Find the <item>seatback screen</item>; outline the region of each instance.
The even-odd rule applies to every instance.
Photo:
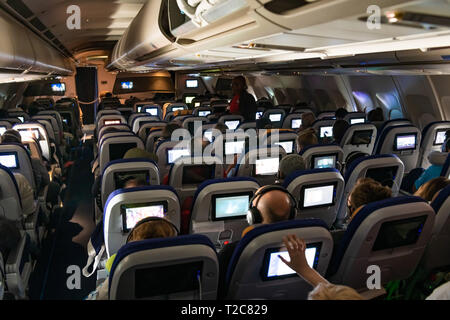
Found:
[[[288,261],[290,260],[288,252],[285,248],[271,248],[266,250],[264,256],[264,261],[263,266],[261,270],[261,276],[264,281],[271,280],[276,280],[293,277],[297,276],[296,272],[284,263],[280,258],[280,256]],[[322,242],[307,244],[305,251],[305,255],[308,265],[312,268],[316,269],[317,268]]]
[[[213,141],[213,132],[210,130],[206,130],[203,135],[205,139],[206,138],[210,143]]]
[[[190,80],[186,80],[186,88],[198,88],[198,80],[194,79],[188,79]]]
[[[18,169],[19,167],[19,165],[18,156],[16,152],[9,152],[7,153],[1,153],[0,156],[0,164],[8,168],[13,169]]]
[[[283,114],[270,114],[269,117],[270,121],[273,122],[277,122],[281,121],[282,115]]]
[[[291,122],[291,128],[293,129],[297,129],[301,127],[302,123],[302,119],[292,119]]]
[[[40,140],[40,133],[38,129],[20,129],[18,130],[23,140],[24,139],[33,139]]]
[[[143,170],[139,171],[133,171],[119,172],[115,172],[114,175],[115,188],[117,189],[121,189],[125,187],[126,182],[132,179],[142,180],[146,182],[148,184],[150,184],[149,177],[150,176],[148,170]]]
[[[396,247],[403,246],[411,245],[416,243],[422,231],[424,225],[426,221],[427,216],[421,216],[413,218],[405,219],[396,221],[384,222],[381,226],[374,244],[372,250],[376,251],[394,248]]]
[[[120,125],[121,123],[121,121],[119,120],[105,120],[104,123],[105,126],[116,125]]]
[[[118,159],[122,159],[127,151],[138,146],[137,145],[136,143],[118,143],[116,144],[110,144],[109,147],[109,157],[110,155],[109,161],[118,160]]]
[[[371,143],[373,131],[371,130],[357,130],[355,131],[354,132],[351,140],[351,144],[354,145],[368,145]]]
[[[239,126],[240,122],[239,120],[232,120],[228,121],[225,121],[224,124],[229,128],[227,129],[234,130]]]
[[[168,149],[167,152],[167,160],[168,164],[172,164],[173,163],[178,159],[184,156],[190,156],[190,150],[188,149]]]
[[[448,129],[444,129],[440,130],[437,130],[436,133],[435,138],[433,144],[434,145],[442,145],[445,141],[445,134]]]
[[[257,159],[255,165],[255,175],[273,175],[277,173],[279,169],[279,159],[278,157],[276,158]]]
[[[255,119],[258,120],[262,117],[263,113],[262,111],[258,111],[260,112],[256,112],[256,114]]]
[[[397,174],[398,168],[397,166],[392,166],[388,167],[372,168],[367,170],[365,177],[371,178],[377,181],[383,185],[383,186],[387,186],[391,188],[393,187],[393,183],[395,179]]]
[[[351,119],[350,120],[350,124],[352,125],[354,124],[365,123],[365,118],[353,118]]]
[[[66,90],[65,87],[65,83],[60,83],[56,84],[51,84],[51,88],[53,92],[64,92]]]
[[[149,114],[153,116],[158,116],[158,108],[156,107],[143,107],[144,112]]]
[[[5,131],[6,133],[7,128],[4,126],[0,126],[0,136],[4,134]]]
[[[123,223],[123,232],[128,232],[141,220],[148,217],[155,217],[164,218],[167,211],[167,202],[155,202],[153,203],[125,204],[121,205],[121,211]]]
[[[400,134],[396,135],[395,139],[395,143],[394,147],[395,151],[411,150],[415,150],[416,148],[416,133],[412,133],[410,134]]]
[[[226,141],[225,144],[225,155],[227,155],[240,154],[244,152],[245,148],[245,140],[240,140],[242,141]]]
[[[211,114],[211,111],[209,110],[205,110],[203,111],[199,111],[198,115],[201,117],[205,117]]]
[[[335,201],[335,190],[336,184],[324,184],[326,185],[307,186],[302,188],[301,194],[301,198],[300,204],[302,209],[309,208],[314,208],[334,205]]]
[[[324,127],[320,127],[320,138],[331,137],[333,136],[332,129],[333,131],[333,127],[331,126],[322,126]]]
[[[286,141],[281,141],[274,144],[279,146],[283,147],[283,148],[287,154],[293,153],[294,149],[294,140],[290,140]]]
[[[121,88],[127,90],[133,89],[134,85],[135,84],[131,81],[127,81],[129,82],[121,82]]]
[[[249,202],[254,193],[251,192],[242,192],[244,193],[239,193],[223,195],[212,195],[212,220],[214,221],[232,219],[241,218],[245,217],[249,208]]]
[[[195,97],[197,96],[185,96],[184,102],[187,104],[191,104],[193,99],[197,98]]]
[[[332,168],[336,168],[336,155],[322,155],[318,156],[313,156],[312,159],[312,168],[315,169]]]
[[[215,165],[194,165],[190,166],[183,166],[182,183],[184,185],[196,185],[201,183],[206,180],[213,179],[215,171]]]

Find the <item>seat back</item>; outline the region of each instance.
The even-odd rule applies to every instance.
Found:
[[[427,155],[434,151],[441,151],[442,144],[445,143],[445,132],[450,129],[450,121],[440,121],[438,122],[433,122],[429,124],[423,129],[422,134],[422,138],[419,157],[417,167],[428,168],[431,164],[428,159]]]
[[[129,132],[133,134],[130,127],[128,125],[124,124],[119,124],[121,125],[104,126],[101,130],[100,128],[98,136],[98,141],[100,141],[103,137],[108,127],[110,128],[112,127],[121,131],[113,131],[116,132]]]
[[[202,234],[207,236],[217,248],[221,248],[224,243],[238,241],[241,237],[242,231],[248,226],[246,215],[249,205],[249,201],[260,186],[255,179],[246,177],[232,177],[234,178],[208,180],[200,184],[194,196],[189,230],[189,234]]]
[[[409,197],[397,197],[371,203],[365,206],[354,216],[333,255],[327,277],[333,283],[346,285],[360,291],[367,290],[368,275],[367,271],[369,266],[377,266],[380,271],[381,285],[386,285],[389,281],[405,279],[412,275],[420,260],[431,237],[435,217],[435,213],[429,204],[421,198],[407,196]]]
[[[280,146],[270,146],[266,148],[251,149],[246,154],[242,154],[237,163],[235,170],[235,176],[242,177],[253,177],[258,181],[260,185],[264,185],[273,184],[276,180],[279,167],[279,163],[286,154],[285,150]]]
[[[317,119],[323,119],[330,118],[328,119],[335,118],[335,112],[333,111],[322,111],[324,112],[320,112],[317,116]]]
[[[313,145],[302,149],[299,154],[305,159],[306,169],[312,169],[335,168],[341,171],[344,158],[344,153],[342,149],[339,145],[332,144],[328,144],[322,145]]]
[[[132,120],[131,125],[130,125],[133,132],[137,134],[138,133],[141,126],[144,122],[148,122],[153,121],[158,122],[160,121],[158,117],[148,115],[139,115]]]
[[[146,141],[148,135],[151,130],[155,128],[164,128],[167,124],[167,122],[161,121],[144,121],[140,123],[140,128],[137,135],[144,141]]]
[[[30,116],[25,112],[23,110],[21,111],[8,111],[8,116],[14,118],[19,118],[19,119],[22,123],[30,120]]]
[[[156,142],[162,135],[163,129],[161,128],[155,128],[151,129],[147,137],[146,138],[146,151],[153,153],[154,151],[155,146]]]
[[[58,145],[62,144],[61,143],[61,137],[58,123],[55,118],[49,115],[38,115],[31,118],[35,121],[39,122],[43,120],[44,120],[50,124],[50,125],[45,124],[47,131],[51,134],[49,134],[52,139],[54,139],[55,143]]]
[[[142,107],[148,105],[153,105],[154,103],[153,101],[149,100],[145,101],[138,101],[134,103],[133,107],[133,111],[136,113],[141,113],[142,111]]]
[[[387,128],[383,130],[374,149],[373,154],[395,154],[403,161],[405,168],[405,173],[407,173],[416,167],[420,151],[421,133],[417,127],[410,125],[400,125]]]
[[[313,124],[313,127],[317,134],[319,141],[324,141],[328,139],[331,140],[333,139],[333,126],[335,122],[335,120],[331,119],[318,119],[320,120],[316,120]]]
[[[366,123],[366,114],[363,112],[349,112],[344,118],[344,120],[348,122],[350,125],[357,124]]]
[[[200,126],[203,126],[203,124],[207,124],[209,121],[209,119],[205,117],[194,116],[190,116],[186,118],[185,118],[182,123],[182,127],[190,132],[191,135],[193,136]]]
[[[163,117],[162,109],[159,105],[155,104],[144,104],[146,105],[138,106],[136,112],[138,113],[142,113],[146,114],[150,116],[157,117],[161,120]]]
[[[162,181],[165,175],[169,173],[170,167],[173,162],[180,156],[190,156],[190,141],[177,141],[165,140],[159,142],[156,146],[155,152],[158,158],[158,166],[160,174],[160,180]]]
[[[41,148],[43,157],[48,161],[51,162],[50,145],[50,140],[47,131],[44,126],[45,125],[35,122],[29,122],[31,123],[18,124],[14,125],[12,129],[19,131],[22,137],[32,137],[37,139]]]
[[[109,277],[109,300],[136,300],[141,299],[164,300],[215,300],[217,296],[219,266],[216,252],[208,238],[200,235],[186,235],[177,237],[152,239],[128,243],[120,249],[113,263]]]
[[[448,245],[450,240],[450,185],[441,190],[435,200],[430,203],[436,214],[434,225],[430,242],[428,244],[426,251],[422,260],[422,263],[426,270],[430,271],[438,268],[450,266],[450,253],[448,249]]]
[[[331,169],[317,169],[296,171],[290,175],[284,180],[283,185],[293,196],[297,202],[298,212],[296,219],[311,218],[316,218],[320,219],[326,223],[328,227],[332,226],[336,219],[345,185],[343,177],[338,170],[330,168]]]
[[[220,123],[224,124],[231,130],[235,130],[240,124],[244,122],[244,117],[239,115],[223,115],[218,119],[218,123]]]
[[[127,178],[131,177],[140,178],[147,182],[150,185],[160,185],[159,172],[156,162],[146,159],[121,159],[109,162],[102,173],[101,188],[101,193],[102,205],[104,207],[109,196],[115,190],[123,188]]]
[[[188,110],[188,106],[184,103],[168,103],[163,106],[163,114],[165,119],[166,114],[171,113],[169,112],[174,112],[182,110]]]
[[[355,124],[350,126],[346,131],[341,141],[341,147],[344,153],[344,160],[353,152],[357,151],[369,154],[372,154],[375,145],[377,133],[377,129],[375,125],[367,123],[363,124]]]
[[[169,173],[169,185],[175,189],[182,203],[188,197],[193,197],[199,185],[206,180],[223,178],[224,170],[223,163],[220,158],[214,157],[183,157],[176,160],[171,166]]]
[[[135,224],[144,218],[150,216],[164,217],[175,225],[179,231],[180,225],[180,207],[179,200],[174,189],[168,186],[148,186],[143,187],[124,189],[119,189],[110,194],[104,208],[103,224],[104,230],[104,242],[108,258],[117,252],[126,242],[129,232]]]
[[[272,126],[275,128],[282,128],[284,119],[286,114],[286,110],[279,108],[274,108],[272,109],[268,109],[263,113],[263,117],[267,118],[272,122]]]
[[[291,300],[306,299],[308,294],[312,289],[311,285],[284,264],[278,257],[280,255],[289,260],[287,251],[282,241],[284,236],[294,234],[305,240],[307,247],[305,252],[308,264],[320,274],[324,276],[327,269],[333,248],[333,240],[325,224],[317,219],[306,219],[304,220],[294,220],[259,226],[249,232],[244,236],[235,249],[226,272],[226,298],[235,300],[250,299]]]
[[[275,130],[271,130],[271,132],[263,136],[259,143],[259,147],[266,147],[272,145],[279,145],[284,149],[287,154],[297,153],[297,142],[296,144],[297,134],[294,132],[282,132],[284,131],[279,132]]]
[[[345,185],[345,190],[341,202],[337,219],[339,224],[344,221],[347,210],[347,200],[349,195],[356,183],[358,179],[362,178],[369,177],[387,186],[391,187],[393,197],[396,197],[399,193],[404,174],[404,164],[396,155],[388,154],[383,155],[375,155],[356,159],[346,170],[344,175]]]
[[[118,136],[136,136],[133,132],[129,131],[119,131],[117,132],[109,132],[102,134],[101,138],[98,143],[98,147],[100,148],[100,147],[107,138]]]
[[[103,140],[103,144],[99,146],[99,156],[100,172],[103,172],[107,164],[111,161],[115,160],[122,159],[125,154],[129,149],[136,148],[144,149],[143,141],[136,136],[114,136]]]
[[[37,114],[40,115],[49,115],[53,117],[56,121],[58,126],[59,131],[62,133],[64,130],[63,124],[63,120],[61,116],[57,111],[49,110],[47,111],[42,111]]]
[[[9,220],[18,221],[22,221],[22,210],[20,194],[16,181],[12,172],[6,167],[0,164],[0,216]]]
[[[103,127],[113,125],[127,124],[126,118],[122,116],[119,111],[119,114],[108,114],[101,116],[98,120],[96,124],[96,131],[98,135],[100,131]]]
[[[213,113],[213,108],[212,108],[208,106],[201,106],[199,107],[194,109],[193,111],[193,115],[195,116],[202,117],[206,117],[211,114]]]
[[[0,162],[3,166],[7,167],[14,173],[19,173],[23,175],[28,181],[33,190],[36,190],[36,186],[34,176],[30,155],[27,151],[23,145],[19,144],[7,143],[9,144],[0,144]]]
[[[300,113],[296,112],[296,113],[287,114],[283,121],[283,123],[282,128],[287,129],[297,129],[301,127],[302,121],[301,117],[302,113]]]

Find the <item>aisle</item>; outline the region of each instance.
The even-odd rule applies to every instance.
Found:
[[[92,146],[87,143],[81,151],[72,167],[68,180],[68,188],[65,196],[64,207],[53,218],[53,229],[49,231],[47,238],[43,242],[42,251],[34,272],[30,280],[30,299],[34,300],[75,299],[82,299],[95,288],[95,276],[86,279],[81,273],[80,288],[69,289],[67,285],[68,280],[75,272],[67,273],[69,266],[78,266],[81,271],[87,260],[86,245],[95,226],[93,219],[93,200],[91,194],[91,189],[94,179],[90,169],[90,164],[93,157]]]

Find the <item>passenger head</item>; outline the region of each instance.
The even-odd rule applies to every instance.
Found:
[[[287,193],[279,190],[271,190],[264,193],[263,189],[269,186],[264,186],[257,190],[255,194],[256,196],[252,202],[252,206],[258,209],[261,214],[262,220],[262,224],[269,224],[278,222],[288,220],[291,210],[291,199]]]
[[[319,283],[308,295],[308,300],[365,300],[357,291],[350,287],[342,285],[337,285],[329,283]]]
[[[306,113],[302,113],[301,118],[302,119],[302,123],[301,127],[302,129],[311,128],[316,118],[313,112],[304,112]]]
[[[347,204],[349,209],[350,218],[353,218],[356,213],[357,209],[361,207],[370,203],[383,200],[392,197],[392,192],[390,188],[382,185],[378,182],[370,178],[360,178],[357,182],[350,194],[348,198]]]
[[[219,131],[223,134],[225,134],[228,129],[228,127],[223,123],[218,123],[214,126],[214,130],[215,129]]]
[[[318,144],[318,139],[315,131],[312,127],[307,129],[299,132],[299,133],[296,140],[297,142],[297,151],[299,152],[304,148],[308,147],[309,146]]]
[[[15,222],[11,220],[8,220],[0,216],[0,252],[5,262],[7,259],[10,252],[15,249],[20,241],[21,237],[20,231],[17,227]]]
[[[333,126],[333,137],[336,143],[340,144],[343,137],[350,126],[350,125],[347,121],[343,120],[336,120]]]
[[[158,157],[153,153],[150,153],[145,150],[138,148],[132,148],[127,151],[123,157],[123,159],[131,159],[142,158],[151,160],[156,162],[158,161]]]
[[[297,154],[291,154],[282,158],[279,165],[278,178],[281,179],[285,179],[292,173],[296,171],[305,170],[306,166],[305,162],[302,156],[301,156]]]
[[[372,110],[368,113],[368,114],[367,118],[369,122],[380,122],[384,121],[384,117],[382,108],[377,108]]]
[[[260,119],[256,120],[256,128],[259,129],[271,129],[273,128],[272,123],[270,119],[265,117],[261,117]]]
[[[444,177],[437,177],[421,185],[419,189],[414,193],[414,195],[420,197],[429,202],[433,201],[438,192],[447,186],[450,185],[450,180]]]
[[[28,109],[28,113],[30,117],[33,117],[38,114],[41,108],[40,104],[37,102],[32,102]]]
[[[170,123],[169,123],[163,128],[162,133],[162,137],[165,139],[171,139],[171,137],[174,131],[181,128],[181,127],[178,123],[172,122]]]
[[[1,143],[16,143],[21,144],[22,142],[20,133],[18,131],[11,129],[7,129],[0,138]]]
[[[358,151],[354,151],[350,153],[345,160],[345,169],[347,170],[353,162],[362,157],[366,157],[370,155],[369,154]]]
[[[335,112],[336,121],[337,120],[343,120],[348,113],[348,111],[344,108],[338,108]]]
[[[151,218],[145,218],[137,223],[135,227],[131,230],[129,235],[127,241],[128,242],[140,241],[148,239],[160,238],[173,237],[177,236],[178,232],[172,224],[172,223],[162,218],[157,219]]]
[[[231,86],[233,95],[241,94],[243,92],[248,89],[247,88],[246,79],[242,76],[238,76],[234,78],[233,78]]]

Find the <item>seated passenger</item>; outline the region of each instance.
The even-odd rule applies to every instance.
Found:
[[[333,142],[340,146],[341,142],[341,141],[350,125],[347,121],[343,120],[336,120],[333,126]]]
[[[223,134],[226,134],[226,132],[228,129],[228,128],[225,124],[221,123],[217,123],[214,127],[214,129],[218,130],[219,131]]]
[[[336,120],[344,120],[345,116],[347,116],[348,112],[345,108],[338,108],[335,112],[335,113]]]
[[[148,239],[161,238],[173,237],[177,236],[178,231],[175,228],[172,223],[162,218],[158,218],[153,217],[149,218],[145,218],[138,222],[135,227],[131,230],[128,238],[127,243],[136,241],[140,241]],[[108,300],[108,296],[109,278],[106,278],[104,282],[93,292],[85,299],[89,300]],[[106,270],[110,273],[116,254],[115,254],[110,257],[106,263]]]
[[[440,190],[441,190],[450,184],[450,180],[444,177],[437,177],[423,184],[414,194],[414,195],[422,198],[428,202],[432,202],[437,196]]]
[[[441,285],[435,289],[433,291],[426,299],[427,300],[450,300],[450,280],[449,282],[447,278],[447,282]]]
[[[273,128],[272,123],[270,119],[265,117],[261,117],[260,119],[256,120],[256,129],[271,129]]]
[[[292,173],[296,171],[305,170],[306,166],[305,161],[302,156],[301,156],[297,154],[291,154],[282,158],[279,165],[279,170],[277,174],[277,180],[275,184],[277,184],[281,185],[286,177],[287,177]]]
[[[384,186],[378,182],[370,178],[361,178],[357,180],[356,184],[353,189],[350,193],[347,200],[348,214],[347,218],[348,218],[347,222],[350,222],[354,217],[362,208],[364,206],[370,203],[383,200],[392,197],[392,190],[388,187]]]
[[[304,112],[306,113],[302,113],[301,117],[302,121],[302,123],[298,131],[300,132],[309,128],[312,128],[314,121],[315,123],[316,118],[313,112]]]
[[[413,188],[413,192],[419,189],[421,185],[432,179],[440,176],[442,169],[447,157],[450,150],[450,140],[447,140],[445,147],[445,152],[433,151],[428,155],[428,159],[432,165],[426,169],[422,174],[415,182]]]
[[[169,140],[170,140],[174,131],[181,128],[181,125],[175,122],[170,122],[163,128],[162,133],[160,138],[158,138],[155,145],[157,145],[160,141]]]
[[[20,241],[21,235],[19,230],[14,222],[10,220],[0,217],[0,253],[5,264],[8,259],[9,253],[16,248]]]
[[[376,126],[377,130],[380,130],[384,122],[383,108],[377,108],[372,110],[368,113],[367,118],[368,122],[373,124]]]
[[[309,146],[318,144],[318,139],[315,131],[313,128],[309,128],[299,132],[296,140],[297,144],[297,152],[299,153],[301,152],[303,148],[305,148]]]
[[[34,192],[28,180],[22,174],[18,173],[13,173],[14,176],[17,184],[21,200],[23,218],[26,219],[29,215],[33,214],[35,210],[34,199]]]
[[[305,255],[306,245],[305,241],[303,239],[299,239],[296,235],[289,235],[282,238],[287,250],[291,261],[288,261],[280,255],[279,257],[283,262],[297,273],[301,277],[306,281],[313,286],[314,289],[308,294],[308,300],[365,300],[356,290],[347,286],[331,284],[315,270],[309,266]]]
[[[261,224],[270,224],[288,220],[291,210],[292,203],[289,195],[285,192],[278,190],[273,190],[266,192],[259,196],[258,195],[267,185],[257,190],[252,202],[252,207],[259,210],[262,220]],[[240,241],[235,241],[224,246],[218,254],[219,264],[219,298],[223,298],[224,291],[225,275],[230,261],[234,251]],[[252,225],[243,230],[242,237],[256,226]]]

